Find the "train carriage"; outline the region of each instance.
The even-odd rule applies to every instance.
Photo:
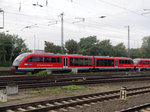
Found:
[[[88,70],[94,67],[94,61],[93,56],[81,56],[69,55],[68,57],[69,63],[68,64],[68,68],[72,69],[73,68],[77,68],[79,70]]]
[[[71,70],[73,68],[77,68],[78,70],[82,69],[82,70],[86,69],[87,70],[91,68],[93,68],[93,57],[91,56],[87,56],[71,55],[59,55],[47,53],[42,54],[44,53],[39,54],[35,53],[24,53],[20,55],[14,60],[12,70],[27,71],[32,71],[32,72],[37,70],[44,70],[48,69],[53,71],[56,70]]]
[[[13,67],[16,67],[14,68],[20,71],[28,71],[43,70],[49,68],[54,70],[57,69],[62,69],[63,67],[63,57],[66,57],[61,55],[48,54],[44,53],[46,54],[40,54],[28,53],[24,53],[20,55],[14,60],[13,65]]]
[[[111,57],[102,57],[96,56],[94,57],[95,65],[95,69],[102,70],[114,70],[115,68],[115,58]]]
[[[116,58],[118,61],[118,68],[124,70],[122,69],[127,70],[133,70],[134,69],[134,65],[133,60],[132,58]]]
[[[123,58],[115,57],[105,57],[95,56],[95,60],[94,58],[95,62],[95,69],[104,70],[125,70],[134,69],[134,67],[133,60],[130,58],[125,58],[121,57]]]
[[[134,62],[134,66],[137,71],[137,69],[142,70],[146,70],[150,69],[150,59],[143,59],[137,58],[133,60]]]
[[[48,69],[53,71],[64,70],[71,70],[75,68],[79,70],[89,70],[93,69],[100,70],[126,70],[133,69],[134,67],[133,60],[130,58],[109,57],[91,56],[73,55],[65,55],[46,53],[23,53],[16,58],[13,63],[12,70],[24,71],[28,72],[27,71],[35,72],[34,71],[44,70]]]

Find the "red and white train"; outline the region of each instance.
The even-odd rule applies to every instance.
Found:
[[[150,69],[150,59],[143,59],[137,58],[133,60],[134,62],[135,69],[138,70],[136,69],[142,70],[146,70]]]
[[[150,68],[150,59],[134,59],[121,57],[111,57],[95,56],[91,56],[73,55],[62,55],[58,54],[42,53],[24,53],[20,55],[14,60],[14,61],[11,68],[12,70],[25,71],[31,71],[33,72],[37,70],[43,70],[48,69],[53,71],[54,70],[73,70],[71,69],[76,68],[79,70],[119,70],[126,70],[143,69]]]

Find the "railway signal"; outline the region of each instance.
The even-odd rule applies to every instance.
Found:
[[[125,87],[121,87],[120,94],[120,99],[125,100],[126,100],[126,98],[127,90],[126,92],[127,88]]]

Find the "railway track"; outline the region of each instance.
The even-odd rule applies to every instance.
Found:
[[[78,85],[91,84],[108,83],[122,82],[137,81],[141,81],[150,80],[150,77],[148,76],[135,76],[137,77],[130,76],[122,77],[124,76],[118,77],[99,77],[101,76],[97,77],[97,76],[95,77],[75,77],[65,78],[49,79],[37,79],[33,80],[35,79],[21,80],[12,80],[10,81],[6,80],[0,81],[0,89],[4,88],[9,84],[14,84],[18,85],[19,89],[35,88],[44,87],[52,87],[56,86],[73,85]]]
[[[132,107],[134,108],[130,108],[119,111],[117,112],[150,112],[150,103],[148,103],[143,105]]]
[[[34,79],[28,80],[20,80],[14,81],[16,80],[8,81],[9,80],[5,81],[0,81],[0,89],[4,88],[8,85],[6,84],[13,84],[11,83],[18,85],[19,89],[35,88],[44,87],[52,87],[56,86],[73,85],[78,85],[91,84],[108,83],[124,82],[135,81],[141,81],[150,80],[150,77],[149,76],[145,76],[129,77],[131,76],[123,77],[124,76],[120,77],[107,77],[109,78],[103,77],[98,76],[100,77],[95,76],[97,77],[74,77],[68,78],[52,79],[48,79],[44,80],[46,79],[41,80],[43,79],[33,80]]]
[[[0,108],[1,112],[49,112],[53,110],[57,111],[61,110],[62,111],[68,111],[68,109],[74,109],[79,107],[88,106],[95,104],[98,102],[108,101],[118,99],[120,98],[120,90],[115,90],[117,91],[111,91],[99,93],[90,94],[86,95],[75,96],[62,98],[55,99],[51,99],[39,101],[32,102],[19,104],[5,106],[1,106]],[[148,93],[150,92],[150,86],[145,87],[135,88],[127,89],[127,97],[137,95]]]
[[[0,76],[5,76],[18,75],[24,75],[26,73],[22,72],[14,72],[10,70],[0,70]]]
[[[103,76],[106,75],[104,76],[108,75],[106,76],[113,75],[122,75],[133,74],[131,75],[140,74],[149,74],[150,72],[150,71],[140,71],[142,72],[134,71],[110,71],[112,72],[104,71],[106,72],[102,71],[100,72],[80,72],[77,74],[73,74],[61,72],[53,72],[53,75],[61,77],[62,76],[63,77],[67,77],[71,75],[72,76],[82,76],[80,75],[85,76],[90,76],[94,75],[97,76],[95,75],[99,76],[99,75]],[[14,72],[10,70],[0,70],[0,76],[10,76],[10,77],[14,75],[24,75],[27,73],[23,72]]]

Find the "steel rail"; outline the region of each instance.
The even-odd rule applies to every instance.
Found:
[[[126,109],[120,110],[122,111],[116,111],[119,112],[136,112],[134,111],[138,112],[139,111],[140,112],[141,109],[144,111],[142,112],[149,112],[145,110],[145,111],[143,110],[146,108],[150,107],[150,103],[148,103],[143,105],[137,106],[136,106]],[[149,111],[150,111],[150,110],[149,109]]]
[[[61,81],[62,82],[55,80],[57,81],[52,81],[48,80],[44,81],[28,81],[16,83],[18,85],[19,89],[35,88],[44,87],[51,87],[58,86],[73,85],[79,85],[92,84],[107,83],[113,83],[122,82],[137,81],[141,81],[150,80],[150,76],[149,78],[145,77],[143,78],[140,77],[136,78],[125,78],[109,79],[103,79],[89,80],[81,79],[83,80],[79,80]],[[2,84],[0,85],[0,89],[5,88],[7,86],[5,82],[4,84]],[[12,82],[10,83],[14,83],[16,82]]]
[[[26,103],[17,104],[13,105],[3,106],[0,107],[1,112],[6,112],[4,111],[11,110],[12,112],[14,111],[18,111],[16,110],[21,109],[25,111],[26,112],[41,112],[45,111],[58,109],[62,108],[66,108],[72,106],[80,105],[85,104],[90,104],[90,103],[99,101],[101,102],[107,100],[112,100],[120,97],[119,92],[120,94],[120,90],[115,90],[117,91],[111,91],[99,93],[84,95],[68,97],[63,98],[53,99],[38,101]],[[149,93],[150,92],[150,86],[145,86],[147,87],[143,87],[135,88],[128,89],[126,90],[130,93],[127,94],[128,97],[131,96],[147,93]],[[140,90],[140,91],[134,91],[136,90]],[[149,90],[147,90],[148,88]],[[29,108],[30,106],[30,110]],[[19,112],[21,112],[20,110]],[[142,89],[142,92],[141,90]]]

